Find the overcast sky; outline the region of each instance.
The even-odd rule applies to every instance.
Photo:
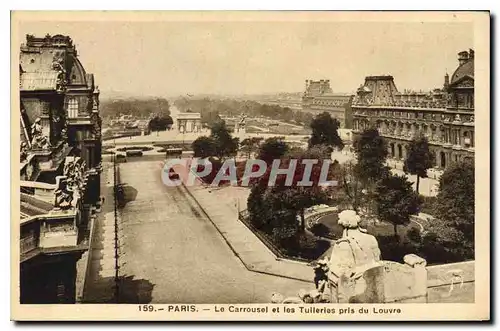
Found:
[[[398,89],[429,89],[442,86],[446,70],[451,75],[458,65],[457,52],[473,47],[472,23],[448,23],[308,22],[55,22],[26,22],[21,24],[19,32],[23,41],[26,33],[42,36],[47,33],[70,35],[77,47],[79,57],[87,72],[94,74],[104,98],[109,91],[138,96],[144,95],[167,96],[190,93],[248,94],[303,91],[306,79],[330,79],[332,88],[336,92],[352,92],[363,82],[366,75],[393,74]]]

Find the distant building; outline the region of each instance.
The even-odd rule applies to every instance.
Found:
[[[21,45],[19,71],[21,144],[20,149],[20,217],[18,225],[20,229],[20,303],[74,303],[76,299],[77,262],[88,248],[90,237],[89,220],[93,209],[100,199],[101,145],[101,119],[99,115],[99,90],[94,84],[94,76],[86,72],[78,58],[76,49],[70,37],[59,35],[38,38],[27,34],[25,44]]]
[[[333,117],[340,121],[341,128],[352,128],[352,114],[351,105],[353,96],[349,95],[336,94],[332,91],[329,80],[322,80],[316,81],[310,80],[306,80],[306,84],[302,99],[302,109],[305,111],[310,112],[316,115],[320,113],[327,112]]]
[[[177,130],[182,133],[200,132],[202,128],[201,121],[201,113],[185,112],[182,113],[177,113],[175,120]]]
[[[474,158],[474,50],[460,52],[458,56],[459,65],[449,80],[449,74],[445,74],[443,87],[426,92],[410,91],[406,90],[401,93],[397,89],[392,76],[370,76],[365,78],[364,84],[359,87],[352,106],[354,115],[353,132],[355,136],[365,129],[372,127],[378,128],[379,132],[388,142],[389,154],[392,159],[404,160],[407,155],[410,141],[421,134],[428,138],[431,150],[435,157],[435,168],[445,169],[451,163],[461,160]]]

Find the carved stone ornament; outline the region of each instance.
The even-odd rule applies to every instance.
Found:
[[[51,145],[48,138],[42,132],[41,118],[37,118],[34,123],[31,127],[31,133],[32,139],[31,146],[32,144],[32,149],[40,149],[45,150],[50,149]]]
[[[80,192],[82,191],[85,185],[86,176],[85,171],[85,162],[82,158],[78,157],[67,157],[64,164],[63,173],[67,180],[67,184],[73,191]]]
[[[74,193],[73,189],[69,186],[69,182],[67,176],[56,176],[56,183],[57,187],[54,193],[55,197],[54,207],[65,210],[72,208],[72,204],[74,199]]]
[[[56,54],[55,56],[54,54],[52,65],[52,69],[54,70],[58,73],[57,78],[56,87],[57,91],[63,91],[65,88],[67,83],[66,80],[66,71],[63,65],[64,61],[64,60],[61,55]]]
[[[96,137],[94,138],[99,139],[101,136],[101,130],[102,120],[98,114],[97,113],[93,113],[91,116],[91,121],[93,125],[92,130],[92,134]]]
[[[20,147],[20,160],[22,163],[25,159],[26,160],[28,153],[28,147],[26,143],[27,142],[21,142]]]
[[[26,167],[26,179],[29,180],[31,179],[34,172],[34,168],[33,164],[29,163]]]

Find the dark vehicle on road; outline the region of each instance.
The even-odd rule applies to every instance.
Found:
[[[115,158],[116,158],[116,162],[121,163],[127,162],[127,159],[125,154],[123,153],[116,153]]]
[[[126,151],[126,155],[129,157],[133,156],[137,156],[138,157],[143,156],[143,151],[138,149],[131,149],[133,150],[128,150]]]
[[[166,151],[166,158],[181,158],[183,151],[183,149],[181,148],[167,148]]]

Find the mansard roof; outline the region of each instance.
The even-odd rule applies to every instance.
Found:
[[[452,76],[450,84],[453,84],[457,82],[462,79],[462,78],[467,76],[473,79],[474,79],[474,58],[472,58],[458,67]]]

